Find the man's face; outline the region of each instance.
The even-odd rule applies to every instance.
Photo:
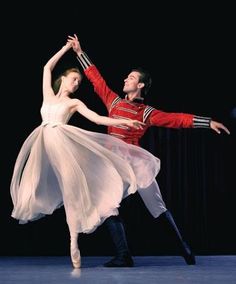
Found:
[[[140,82],[139,84],[140,73],[138,72],[134,71],[130,73],[124,81],[124,85],[123,90],[125,93],[136,92],[137,92],[139,88],[139,86]]]

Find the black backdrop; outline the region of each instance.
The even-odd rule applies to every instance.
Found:
[[[233,37],[231,33],[234,25],[230,7],[213,6],[209,7],[189,7],[172,6],[155,9],[147,3],[129,9],[120,2],[103,7],[99,5],[87,7],[76,4],[50,10],[44,5],[35,3],[26,7],[22,6],[6,9],[7,21],[3,23],[2,42],[2,139],[0,205],[0,255],[67,255],[69,246],[69,236],[63,208],[59,209],[52,215],[31,223],[20,225],[11,216],[12,204],[9,190],[11,177],[16,157],[23,142],[33,129],[40,124],[40,117],[42,68],[51,55],[65,43],[68,34],[78,33],[83,48],[98,67],[112,89],[122,94],[123,81],[132,67],[142,66],[149,70],[154,82],[146,102],[154,107],[167,111],[191,113],[208,116],[224,123],[232,132],[230,136],[203,129],[182,129],[150,128],[142,141],[143,146],[161,159],[161,170],[157,178],[166,204],[173,214],[181,230],[197,254],[235,254],[236,250],[234,229],[235,221],[235,174],[236,142],[234,109],[236,105],[235,92],[232,87],[233,77]],[[142,255],[175,254],[176,250],[172,236],[160,218],[158,222],[154,222],[137,194],[123,201],[121,208],[121,215],[125,222],[129,243],[133,254]],[[79,236],[82,255],[105,255],[112,254],[112,243],[107,233],[102,226],[92,234]],[[93,93],[93,89],[85,79],[80,89],[78,96],[87,106],[101,114],[106,114],[106,110],[100,101]],[[106,127],[94,125],[77,114],[70,120],[71,124],[93,131],[106,132]],[[55,74],[68,67],[78,65],[73,52],[65,55],[56,67]]]

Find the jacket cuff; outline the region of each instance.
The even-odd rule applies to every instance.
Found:
[[[194,116],[193,119],[193,127],[196,128],[210,128],[211,117],[210,119],[210,117]]]
[[[92,62],[86,53],[84,52],[82,53],[81,54],[77,56],[77,59],[81,65],[84,70],[88,68],[90,66],[94,64]]]

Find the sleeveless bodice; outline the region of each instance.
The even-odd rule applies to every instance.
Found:
[[[45,103],[45,101],[42,105],[40,112],[41,112],[42,120],[42,125],[44,126],[49,124],[51,125],[66,124],[69,120],[71,116],[71,113],[69,112],[69,108],[67,104],[61,102],[59,103]]]

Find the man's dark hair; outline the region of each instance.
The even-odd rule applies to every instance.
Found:
[[[142,67],[139,67],[132,69],[131,73],[132,72],[134,71],[140,73],[140,75],[139,82],[144,83],[144,88],[142,90],[142,96],[145,97],[148,92],[150,88],[152,83],[152,79],[149,72],[143,68]]]

